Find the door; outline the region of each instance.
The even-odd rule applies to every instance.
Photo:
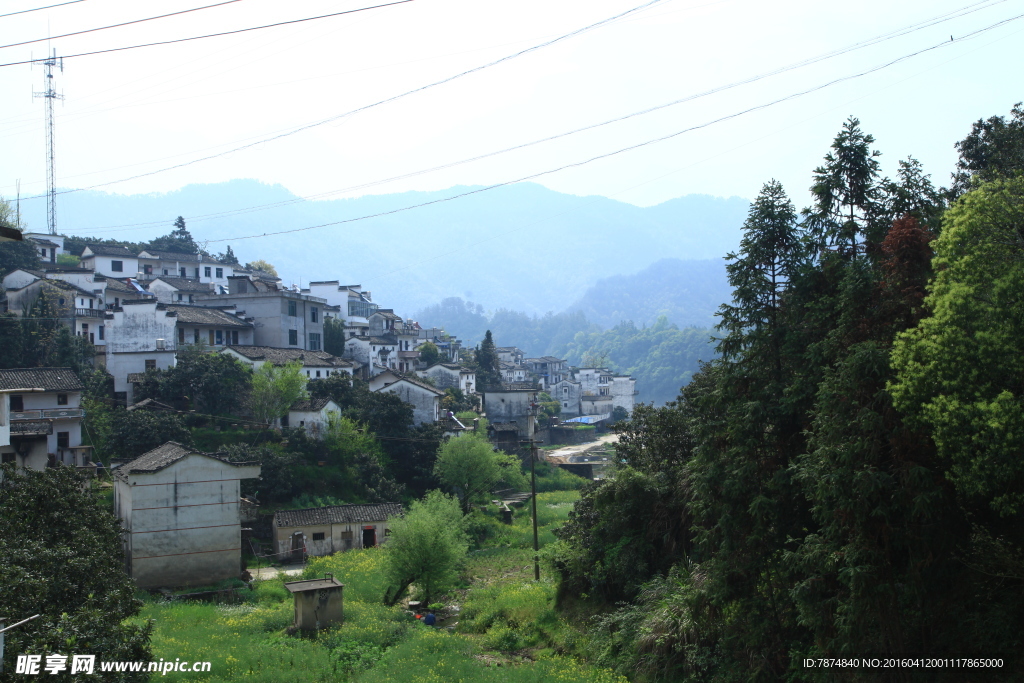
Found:
[[[363,528],[363,548],[370,548],[376,546],[376,531],[374,526]]]
[[[302,561],[304,548],[304,538],[301,532],[297,532],[292,535],[291,558],[294,561]]]

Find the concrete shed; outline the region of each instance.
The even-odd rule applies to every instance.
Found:
[[[309,631],[318,630],[343,621],[343,584],[336,581],[331,573],[327,573],[323,579],[304,580],[284,583],[285,588],[294,596],[294,626],[299,629]]]

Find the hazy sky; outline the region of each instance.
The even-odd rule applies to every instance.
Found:
[[[341,197],[507,181],[579,161],[701,124],[877,66],[933,45],[944,45],[885,69],[630,152],[535,179],[554,190],[582,195],[597,194],[644,206],[691,193],[752,198],[767,179],[779,178],[799,206],[806,205],[810,176],[845,118],[853,113],[876,138],[886,174],[907,154],[919,158],[938,184],[946,183],[956,157],[953,146],[979,117],[1004,114],[1024,95],[1020,87],[1024,18],[956,43],[951,40],[1024,13],[1024,0],[844,1],[666,0],[609,24],[440,86],[251,149],[130,181],[107,183],[195,159],[350,111],[503,57],[639,6],[642,0],[520,0],[516,1],[416,0],[397,6],[219,38],[67,59],[56,83],[66,99],[56,104],[56,169],[59,187],[89,187],[124,194],[172,191],[184,185],[246,177],[283,185],[296,194]],[[351,0],[242,0],[220,7],[51,42],[59,55],[212,33],[375,5]],[[44,101],[31,96],[44,87],[41,67],[0,66],[0,195],[13,199],[18,179],[23,197],[45,191]],[[0,44],[4,45],[212,4],[215,0],[141,2],[86,0],[75,4],[0,18]],[[750,78],[962,9],[977,11],[818,63],[573,136],[460,166],[352,190],[358,187],[572,130]],[[0,64],[44,56],[47,42],[0,49]],[[47,5],[62,0],[0,0],[0,14]],[[76,216],[61,216],[59,228],[74,231]]]

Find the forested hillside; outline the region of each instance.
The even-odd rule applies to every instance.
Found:
[[[913,159],[902,162],[896,179],[881,178],[873,138],[851,117],[812,176],[813,205],[798,213],[779,182],[768,181],[748,213],[741,247],[728,261],[732,301],[722,309],[717,358],[697,372],[676,401],[662,408],[638,406],[618,448],[626,463],[613,479],[590,484],[562,531],[553,558],[562,574],[562,607],[596,612],[587,648],[591,658],[641,681],[917,680],[921,681],[1016,680],[1024,650],[1024,277],[1024,112],[1018,104],[1010,117],[978,121],[962,143],[955,187],[939,192]],[[804,659],[866,657],[994,658],[1002,667],[963,672],[963,663],[892,671],[805,666]]]

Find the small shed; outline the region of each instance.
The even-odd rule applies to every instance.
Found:
[[[288,582],[283,585],[294,597],[294,626],[299,629],[309,631],[318,630],[343,621],[343,584],[336,581],[331,573],[326,573],[325,578]]]

